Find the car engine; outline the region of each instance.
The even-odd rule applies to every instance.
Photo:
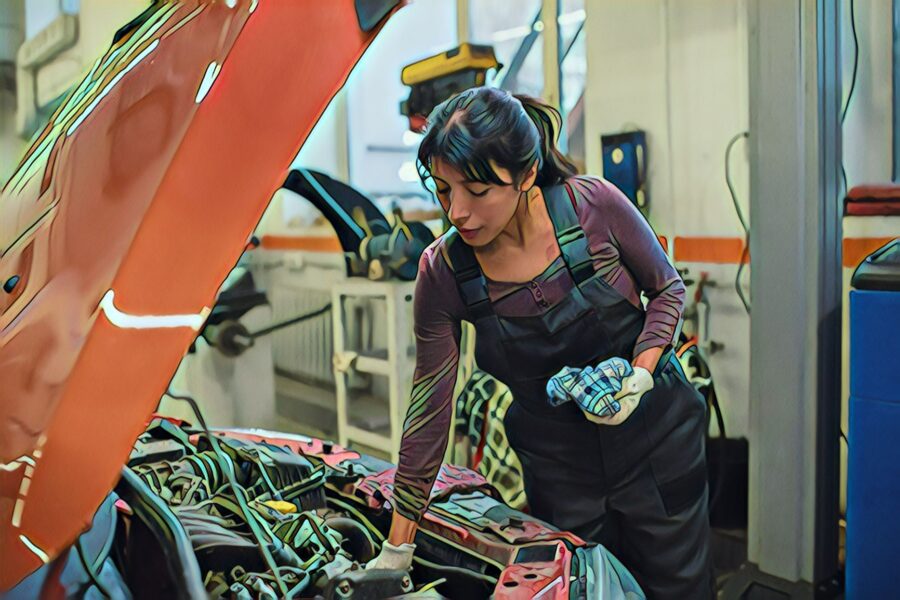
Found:
[[[390,505],[394,467],[389,463],[314,438],[253,430],[225,430],[208,433],[176,420],[156,417],[137,442],[117,486],[98,511],[91,528],[65,553],[14,588],[9,598],[35,597],[61,585],[67,597],[158,598],[273,599],[452,598],[543,598],[547,599],[642,598],[642,592],[626,569],[601,546],[590,544],[505,505],[494,490],[478,473],[444,464],[416,538],[417,547],[411,572],[365,569],[365,564],[376,556],[392,522]]]

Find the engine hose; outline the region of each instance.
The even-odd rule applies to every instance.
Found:
[[[361,521],[368,531],[375,534],[375,536],[379,538],[379,544],[387,538],[358,510],[353,507],[349,504],[335,498],[329,498],[328,502],[333,504],[351,513]]]
[[[81,537],[75,542],[76,550],[83,567],[93,584],[104,598],[113,598],[106,588],[100,581],[98,572],[96,570],[85,555]]]
[[[165,558],[177,586],[184,593],[183,597],[192,600],[207,599],[207,593],[202,580],[198,563],[190,540],[171,510],[129,467],[123,467],[121,480],[130,498],[126,498],[136,515],[150,526],[151,531],[165,550]]]
[[[375,546],[368,533],[362,525],[351,519],[344,517],[332,517],[325,520],[325,525],[341,534],[346,541],[349,547],[344,548],[359,562],[365,563],[375,557]]]

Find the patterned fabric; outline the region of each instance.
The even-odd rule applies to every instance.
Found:
[[[503,419],[513,399],[507,387],[485,372],[476,369],[458,397],[456,405],[456,435],[466,438],[468,449],[481,449],[481,454],[469,452],[455,452],[454,463],[478,470],[492,486],[498,490],[505,503],[516,509],[523,509],[526,504],[520,463],[507,441]]]
[[[416,372],[400,450],[396,481],[397,511],[409,519],[418,521],[447,448],[453,411],[453,395],[458,365],[461,321],[468,316],[445,252],[444,235],[424,250],[419,264],[414,304],[414,332],[416,336]],[[634,345],[634,356],[650,348],[669,348],[684,306],[685,286],[646,220],[631,202],[608,181],[580,175],[567,181],[574,193],[578,220],[587,238],[595,272],[600,273],[607,284],[636,307],[643,308],[641,292],[647,296],[645,325]],[[531,281],[519,283],[488,281],[488,290],[493,309],[498,316],[540,315],[550,311],[571,292],[572,283],[562,258],[558,258],[540,275]]]

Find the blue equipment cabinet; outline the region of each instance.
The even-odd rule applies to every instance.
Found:
[[[646,183],[647,163],[647,152],[646,135],[644,131],[633,131],[601,136],[603,171],[604,178],[611,182],[620,190],[642,211],[646,214],[649,209],[649,196]]]
[[[846,599],[900,597],[900,568],[897,563],[900,556],[900,237],[868,256],[854,273],[850,298],[850,377],[848,477]]]

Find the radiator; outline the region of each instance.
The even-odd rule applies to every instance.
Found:
[[[285,328],[274,333],[273,344],[274,361],[276,369],[306,382],[333,388],[334,382],[331,359],[333,353],[332,338],[332,316],[330,311],[319,316]],[[309,285],[299,286],[282,283],[275,283],[269,296],[274,315],[274,321],[278,322],[320,309],[331,301],[330,288],[318,289]]]

